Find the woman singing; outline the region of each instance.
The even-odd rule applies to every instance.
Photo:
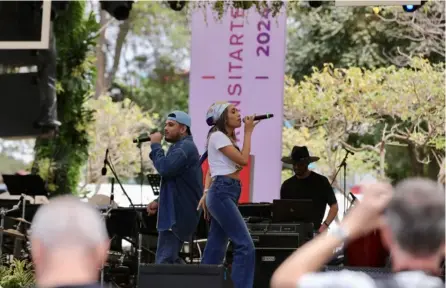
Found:
[[[208,139],[207,149],[209,168],[209,172],[206,178],[204,194],[199,205],[203,208],[205,217],[210,218],[210,229],[203,257],[202,264],[222,264],[226,251],[229,238],[232,242],[234,251],[232,270],[232,279],[235,288],[253,288],[255,261],[255,254],[254,247],[251,237],[237,205],[241,193],[240,172],[242,166],[247,166],[250,153],[252,132],[258,122],[254,123],[253,116],[245,117],[243,149],[240,151],[236,145],[235,129],[241,127],[241,116],[235,106],[228,103],[217,103],[212,105],[207,114],[207,124],[212,126]]]

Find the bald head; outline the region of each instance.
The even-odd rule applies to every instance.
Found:
[[[108,236],[105,224],[99,212],[90,204],[83,202],[78,198],[71,196],[55,197],[47,204],[40,207],[33,219],[31,230],[31,252],[33,261],[35,265],[36,280],[39,287],[50,287],[65,286],[76,284],[94,283],[97,279],[97,272],[106,259],[109,246]]]
[[[52,199],[50,203],[40,207],[33,219],[31,233],[31,240],[38,240],[46,249],[71,248],[94,248],[109,240],[105,224],[99,212],[92,205],[83,202],[78,198],[71,196],[63,196]]]

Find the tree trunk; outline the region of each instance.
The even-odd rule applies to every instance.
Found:
[[[385,179],[386,178],[385,171],[385,159],[386,151],[384,143],[382,145],[381,143],[380,154],[380,175],[381,179]]]
[[[101,95],[107,90],[105,77],[106,69],[106,57],[105,53],[106,45],[106,39],[105,35],[106,31],[106,28],[101,30],[96,48],[96,55],[97,59],[96,64],[97,74],[96,83],[95,100]],[[104,27],[107,23],[107,15],[105,11],[101,9],[99,15],[100,13],[100,28]]]
[[[414,144],[409,142],[408,145],[408,150],[412,168],[412,176],[423,176],[424,174],[423,164],[418,161],[417,158],[417,152],[418,154],[417,148]]]
[[[128,19],[121,23],[119,27],[119,31],[115,42],[115,49],[114,54],[113,65],[111,70],[108,74],[106,81],[107,89],[110,88],[114,80],[116,74],[119,68],[120,60],[126,37],[128,34],[130,30],[130,20]]]

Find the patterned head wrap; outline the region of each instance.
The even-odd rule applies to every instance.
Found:
[[[218,120],[221,116],[225,110],[225,109],[231,104],[227,102],[217,102],[212,105],[211,106],[207,112],[206,117],[206,123],[210,126],[211,126],[215,125]]]

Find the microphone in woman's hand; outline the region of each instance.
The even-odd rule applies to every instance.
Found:
[[[273,118],[274,116],[274,114],[264,114],[260,115],[256,115],[253,120],[256,121],[267,119]],[[244,118],[243,121],[244,122],[245,122]]]

